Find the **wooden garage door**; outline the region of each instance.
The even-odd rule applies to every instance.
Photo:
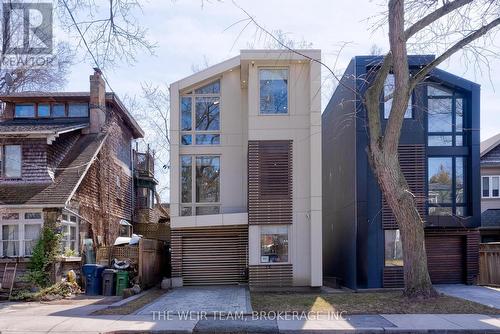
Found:
[[[462,236],[452,235],[454,236],[426,236],[426,248],[428,259],[428,268],[432,283],[436,284],[445,283],[453,284],[454,283],[463,283],[465,278],[464,263],[464,237]]]
[[[246,240],[242,240],[241,235],[201,235],[199,236],[184,236],[182,239],[182,276],[184,285],[204,285],[227,284],[236,284],[246,282]]]

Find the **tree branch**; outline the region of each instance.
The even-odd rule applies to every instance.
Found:
[[[430,71],[436,67],[455,53],[464,47],[483,36],[490,31],[499,25],[500,25],[500,18],[498,18],[483,26],[479,29],[468,35],[464,38],[456,43],[434,60],[425,66],[411,78],[410,83],[410,91],[414,89],[419,82],[423,81]]]
[[[432,12],[416,22],[411,26],[405,30],[405,39],[407,40],[421,30],[425,28],[434,22],[445,16],[451,12],[463,6],[472,2],[474,0],[455,0],[457,1],[447,2],[441,7]]]

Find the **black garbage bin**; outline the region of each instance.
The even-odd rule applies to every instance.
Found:
[[[86,264],[81,267],[84,277],[85,275],[86,291],[86,295],[100,295],[102,287],[102,274],[105,268],[106,267],[101,265],[95,264]]]
[[[111,269],[105,269],[103,272],[102,276],[103,294],[105,296],[112,296],[115,294],[116,278],[116,274],[117,270]]]

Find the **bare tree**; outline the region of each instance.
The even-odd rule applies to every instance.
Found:
[[[398,152],[401,130],[405,112],[413,89],[427,79],[432,70],[460,51],[473,65],[488,64],[488,57],[497,56],[494,36],[500,23],[500,3],[495,0],[389,0],[388,7],[374,27],[378,29],[388,24],[390,51],[380,57],[381,61],[375,64],[366,81],[368,87],[365,93],[354,92],[365,107],[368,117],[369,141],[367,152],[373,170],[383,194],[395,217],[400,230],[403,248],[405,295],[411,298],[429,298],[436,295],[428,272],[425,245],[424,223],[417,209],[415,198],[400,167]],[[394,76],[394,91],[386,96],[387,100],[392,99],[392,105],[386,127],[383,130],[380,118],[380,103],[386,80],[391,72]],[[413,72],[410,72],[408,58],[408,50],[437,53],[437,58]],[[246,21],[250,22],[285,48],[306,57],[308,57],[280,42],[279,38],[263,27],[246,11],[234,2],[248,17]],[[342,83],[331,67],[317,59],[309,59],[323,65],[341,85]]]
[[[153,55],[157,45],[148,39],[148,30],[141,25],[139,19],[142,14],[141,0],[108,0],[104,1],[90,0],[56,0],[57,7],[61,25],[69,31],[77,34],[79,42],[77,46],[83,46],[89,51],[89,55],[96,64],[103,69],[115,65],[120,61],[134,63],[138,52],[146,52]]]
[[[500,5],[497,1],[489,0],[478,1],[466,0],[442,1],[437,0],[419,1],[389,0],[387,13],[389,30],[390,51],[384,56],[373,72],[363,100],[368,116],[369,140],[368,153],[372,167],[384,196],[393,212],[401,232],[403,248],[405,296],[427,298],[435,295],[427,268],[427,258],[425,248],[424,223],[416,207],[416,201],[401,170],[398,154],[398,148],[404,116],[412,90],[427,78],[433,69],[459,51],[465,49],[479,56],[484,55],[480,48],[474,46],[482,38],[485,43],[500,23]],[[434,51],[442,51],[434,60],[414,72],[410,72],[408,60],[408,47],[417,36],[419,44],[434,45]],[[395,83],[393,93],[389,94],[392,99],[392,106],[386,128],[382,129],[380,118],[380,100],[386,79],[391,72],[394,76]]]

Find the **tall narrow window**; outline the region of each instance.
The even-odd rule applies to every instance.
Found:
[[[385,266],[403,266],[403,259],[402,244],[399,230],[384,230],[385,246]]]
[[[11,257],[15,257],[20,256],[20,250],[19,225],[7,224],[2,225],[2,248],[3,256]]]
[[[434,85],[427,85],[427,94],[428,136],[428,146],[464,146],[464,135],[463,131],[464,121],[464,100],[462,96],[443,87],[439,87]]]
[[[392,106],[393,97],[392,96],[394,92],[395,86],[395,80],[393,74],[388,74],[388,75],[384,84],[384,118],[388,120]],[[410,119],[413,117],[412,108],[412,94],[410,96],[407,107],[404,116],[405,119]]]
[[[484,176],[483,178],[482,176],[482,197],[490,197],[490,188],[489,183],[490,179],[488,176]]]
[[[260,96],[260,114],[288,114],[288,69],[260,69],[259,72]]]
[[[4,145],[4,152],[3,156],[4,160],[4,176],[7,178],[21,178],[21,145]]]
[[[220,144],[220,81],[218,80],[204,86],[188,92],[183,95],[180,100],[180,111],[181,145],[215,145]]]
[[[452,215],[465,216],[467,212],[466,174],[465,157],[433,157],[428,159],[428,197],[429,215]]]
[[[198,215],[217,214],[220,212],[220,157],[216,156],[181,156],[181,211],[181,215],[187,216],[194,214]]]

